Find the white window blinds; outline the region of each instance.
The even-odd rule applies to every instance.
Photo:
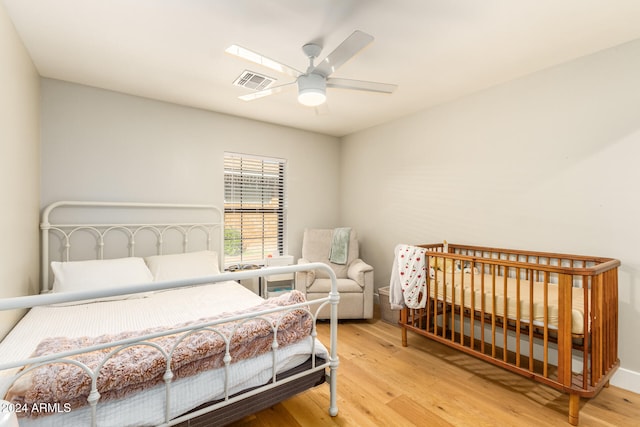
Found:
[[[269,255],[275,256],[285,254],[286,206],[285,175],[286,162],[281,159],[251,156],[225,152],[224,161],[225,258],[226,265],[241,263],[262,263],[265,257]]]

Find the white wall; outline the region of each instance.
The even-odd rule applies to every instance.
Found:
[[[223,204],[223,152],[230,151],[283,158],[288,160],[288,232],[289,252],[299,258],[304,227],[335,226],[339,213],[339,142],[337,138],[107,91],[50,79],[42,79],[42,206],[57,200],[90,200],[168,202]]]
[[[619,277],[620,303],[620,355],[622,367],[636,374],[636,391],[640,392],[640,345],[636,333],[640,326],[640,195],[637,187],[640,179],[640,40],[507,83],[462,99],[344,138],[341,157],[343,176],[341,221],[358,227],[362,240],[363,258],[375,265],[376,287],[388,285],[394,246],[399,243],[451,242],[612,257],[622,261]]]
[[[3,225],[2,237],[0,244],[0,297],[20,296],[38,292],[38,264],[39,164],[39,77],[7,14],[4,4],[0,2],[0,184],[0,194],[3,209],[0,209],[0,221]],[[21,314],[17,312],[0,312],[0,337],[6,333]]]

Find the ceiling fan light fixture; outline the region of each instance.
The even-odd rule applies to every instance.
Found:
[[[318,106],[326,102],[326,81],[324,77],[316,74],[310,73],[312,74],[303,75],[298,78],[298,102],[303,105],[311,107]]]
[[[305,89],[307,90],[300,91],[298,95],[298,102],[303,105],[310,107],[318,106],[326,102],[326,94],[322,91],[317,91],[313,89]]]

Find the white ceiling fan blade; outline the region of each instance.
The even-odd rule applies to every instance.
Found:
[[[368,34],[358,30],[356,30],[333,51],[314,68],[313,72],[324,76],[328,76],[338,69],[342,65],[354,56],[373,41],[374,37]]]
[[[329,88],[336,88],[357,90],[384,93],[393,93],[397,87],[397,85],[382,83],[365,81],[339,78],[328,78],[326,86]]]
[[[292,82],[270,88],[260,91],[241,96],[238,98],[245,101],[249,101],[257,99],[281,92],[287,87],[295,84],[296,82]]]
[[[230,54],[266,67],[271,69],[296,78],[303,74],[303,73],[293,68],[255,52],[237,45],[231,45],[224,51]]]

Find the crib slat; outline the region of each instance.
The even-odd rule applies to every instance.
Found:
[[[544,276],[544,298],[543,307],[544,311],[543,322],[544,334],[543,343],[544,343],[543,348],[544,353],[543,356],[543,375],[546,379],[548,376],[548,350],[549,352],[548,343],[548,287],[549,275],[547,271],[544,271],[543,278]]]
[[[521,272],[520,268],[516,268],[516,333],[516,366],[520,368],[521,358],[521,350],[520,346],[521,334],[521,287],[520,279],[521,281]]]
[[[503,333],[503,361],[507,363],[507,357],[508,353],[507,348],[507,322],[508,300],[507,277],[506,267],[503,271],[503,329],[502,327]]]
[[[534,368],[533,345],[533,312],[534,308],[533,304],[534,292],[534,278],[535,272],[528,268],[529,286],[529,343],[529,371],[533,372]]]
[[[464,303],[465,290],[464,281],[465,275],[463,270],[461,270],[460,275],[461,275],[460,294],[459,312],[460,332],[460,345],[464,345],[464,339],[465,335],[464,330],[464,317],[465,301]]]
[[[425,324],[423,326],[421,323],[421,327],[424,326],[424,328],[427,332],[429,329],[430,318],[431,306],[431,301],[437,299],[437,294],[432,293],[432,288],[433,284],[430,275],[430,257],[426,255],[425,259],[426,267],[426,281],[427,291],[425,309],[425,313],[424,320]]]
[[[557,331],[558,337],[558,381],[567,387],[571,385],[572,375],[572,276],[567,274],[560,274],[558,278],[558,327]]]
[[[456,292],[454,271],[453,264],[451,267],[451,341],[455,341],[456,337]],[[447,271],[446,263],[444,270]],[[460,336],[465,335],[461,333]]]
[[[592,361],[591,382],[593,386],[599,380],[602,375],[602,356],[603,346],[602,327],[603,323],[602,313],[603,309],[602,292],[602,275],[597,275],[592,281],[592,329],[593,333],[592,340]]]
[[[492,357],[495,358],[496,356],[496,295],[496,269],[494,264],[491,265],[492,283],[492,301],[491,314],[492,334],[491,338],[492,352]]]
[[[438,282],[438,276],[437,267],[434,271],[434,288],[433,311],[433,320],[432,318],[433,326],[433,333],[437,335],[437,330],[438,324],[437,320],[438,312]]]
[[[612,364],[613,363],[609,344],[613,342],[612,322],[610,321],[611,305],[611,289],[609,285],[608,275],[604,275],[604,282],[605,300],[604,304],[605,318],[605,324],[607,325],[605,339],[606,344],[604,348],[606,349],[605,354],[606,356],[604,361],[603,370],[607,371]]]
[[[618,362],[618,305],[619,298],[618,291],[618,273],[611,270],[605,273],[610,287],[612,295],[611,297],[610,314],[608,321],[611,325],[613,336],[613,341],[609,347],[612,353],[612,363],[614,364]]]
[[[590,341],[589,339],[590,335],[589,327],[590,309],[590,295],[589,291],[590,287],[590,277],[585,275],[582,276],[583,298],[583,354],[582,385],[583,390],[587,388],[588,380],[589,357]]]
[[[476,306],[475,303],[475,285],[474,280],[475,276],[474,272],[475,266],[475,261],[470,262],[471,270],[471,280],[470,284],[471,288],[471,305],[470,328],[470,346],[472,350],[475,349],[475,342],[474,344],[475,335],[474,331],[475,325],[474,321],[476,320],[474,315]]]
[[[481,315],[480,319],[481,325],[480,332],[481,330],[481,339],[480,343],[481,347],[481,353],[484,354],[485,350],[485,304],[486,300],[485,295],[485,266],[483,262],[481,265],[482,269],[481,280]]]
[[[606,296],[604,303],[605,319],[604,321],[607,326],[605,339],[606,359],[604,360],[603,371],[604,372],[608,371],[616,362],[617,358],[616,347],[617,349],[617,293],[616,295],[617,283],[614,287],[615,280],[609,271],[601,274],[604,279],[603,285]]]
[[[442,337],[446,339],[447,321],[447,297],[446,274],[445,268],[442,272],[443,299],[442,308],[443,309],[442,316]],[[441,258],[443,265],[445,262],[445,258]]]

